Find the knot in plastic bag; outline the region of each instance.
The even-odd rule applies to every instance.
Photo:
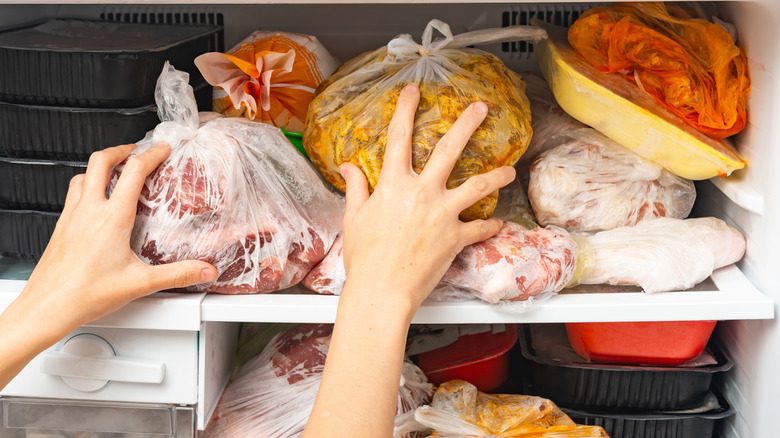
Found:
[[[400,35],[389,42],[387,47],[388,51],[388,55],[397,59],[406,59],[418,56],[423,56],[441,49],[445,47],[454,40],[452,32],[449,25],[437,19],[432,19],[427,25],[423,33],[422,40],[422,44],[417,44],[410,35],[406,34]],[[445,38],[433,41],[433,36],[434,30],[438,30]]]
[[[153,141],[157,142],[164,140],[170,144],[172,140],[179,141],[186,141],[197,135],[199,124],[199,114],[193,90],[189,83],[189,74],[175,69],[167,60],[158,79],[155,92],[155,99],[158,109],[158,116],[163,123],[155,130]]]

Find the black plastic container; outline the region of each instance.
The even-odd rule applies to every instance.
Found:
[[[0,149],[10,157],[86,161],[92,152],[111,146],[135,142],[143,138],[146,132],[155,127],[159,122],[155,104],[134,109],[104,109],[69,107],[58,107],[4,103],[0,102]]]
[[[710,392],[711,399],[707,399],[699,408],[686,411],[667,412],[634,413],[628,414],[561,409],[574,421],[579,424],[601,426],[611,438],[712,438],[716,421],[732,415],[734,411],[723,398]]]
[[[86,172],[87,162],[52,161],[9,158],[0,157],[0,208],[7,209],[23,209],[58,212],[62,210],[70,181],[73,176]]]
[[[613,365],[591,362],[577,355],[569,345],[564,326],[560,324],[534,324],[521,327],[518,342],[526,362],[528,381],[526,385],[528,393],[550,399],[559,406],[574,409],[619,409],[623,412],[653,410],[678,410],[700,405],[710,389],[713,374],[729,370],[733,365],[730,359],[714,345],[710,345],[698,361],[680,366],[649,366]]]
[[[91,153],[111,146],[136,142],[144,137],[146,133],[160,123],[156,105],[124,109],[110,109],[48,106],[6,103],[0,102],[0,151],[10,157],[75,161],[87,161]],[[206,111],[211,109],[211,86],[205,83],[195,86],[194,93],[199,110]]]
[[[191,85],[205,82],[194,64],[194,58],[203,53],[217,50],[215,35],[221,30],[221,26],[203,25],[159,25],[68,19],[54,19],[42,23],[0,30],[0,100],[8,102],[45,105],[118,108],[130,108],[153,104],[156,81],[166,60],[178,69],[189,73]]]
[[[46,248],[60,214],[52,212],[45,212],[26,210],[0,210],[0,255],[11,257],[25,261],[38,261]]]

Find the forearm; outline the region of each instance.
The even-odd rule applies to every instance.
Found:
[[[57,311],[48,311],[48,306],[36,301],[36,297],[31,297],[24,292],[0,315],[0,388],[5,387],[26,365],[30,360],[56,342],[75,328],[63,323],[67,318],[67,309],[61,309]]]
[[[402,294],[395,294],[390,290],[385,293],[361,293],[360,289],[371,282],[360,281],[348,282],[343,290],[321,384],[315,404],[303,437],[335,437],[352,436],[385,438],[391,436],[403,363],[407,331],[416,306],[401,301]],[[390,288],[388,284],[367,287],[385,287]]]

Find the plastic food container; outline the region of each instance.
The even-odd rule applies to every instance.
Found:
[[[481,325],[434,325],[416,326],[410,337],[407,353],[426,375],[432,384],[437,385],[450,380],[457,379],[468,381],[484,392],[490,392],[498,388],[506,382],[509,374],[509,351],[517,341],[517,326],[513,324],[485,324]]]
[[[678,365],[698,357],[704,349],[716,324],[716,321],[664,321],[660,322],[608,322],[586,323],[566,323],[566,329],[570,343],[576,352],[585,358],[600,362],[620,364]]]
[[[25,261],[38,261],[45,250],[60,214],[52,212],[45,212],[26,210],[0,210],[0,255],[14,258]]]
[[[47,105],[123,108],[153,104],[156,81],[166,59],[177,69],[189,72],[191,85],[205,82],[194,64],[194,58],[203,53],[217,50],[217,34],[222,27],[207,25],[159,25],[68,19],[54,19],[44,22],[0,31],[0,100],[8,102]]]
[[[524,360],[521,364],[523,375],[527,376],[524,391],[550,399],[560,406],[575,409],[619,409],[623,412],[643,410],[675,410],[686,409],[700,405],[709,391],[714,374],[731,370],[732,362],[716,345],[712,345],[696,360],[680,366],[642,366],[601,364],[588,361],[580,356],[569,346],[563,324],[534,324],[521,327],[518,343]]]
[[[51,161],[8,158],[0,158],[0,208],[9,209],[25,209],[47,211],[61,211],[63,206],[71,178],[76,175],[85,172],[87,164],[82,162]]]
[[[734,411],[723,398],[716,394],[710,393],[707,398],[699,407],[685,411],[637,413],[626,414],[605,412],[580,411],[561,409],[578,424],[602,426],[611,438],[712,438],[716,421],[732,415]]]
[[[108,147],[135,142],[143,138],[146,133],[160,123],[156,105],[148,105],[136,108],[111,109],[31,105],[6,103],[0,102],[0,151],[11,157],[80,161],[87,161],[91,153]],[[211,88],[206,82],[195,88],[195,96],[200,110],[210,110]]]

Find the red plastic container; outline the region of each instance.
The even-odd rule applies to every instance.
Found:
[[[566,329],[571,346],[582,357],[599,362],[617,364],[655,365],[678,365],[694,359],[703,352],[717,321],[663,321],[661,322],[610,322],[588,323],[566,323]]]
[[[445,345],[416,354],[413,358],[432,384],[437,385],[450,380],[457,379],[468,381],[477,387],[480,391],[489,392],[494,391],[507,381],[509,370],[509,350],[517,341],[517,326],[513,324],[493,324],[482,332],[469,334],[474,331],[474,327],[452,326],[445,330],[457,330],[461,328],[456,340],[450,335],[441,336],[450,339],[443,342],[452,342]]]

